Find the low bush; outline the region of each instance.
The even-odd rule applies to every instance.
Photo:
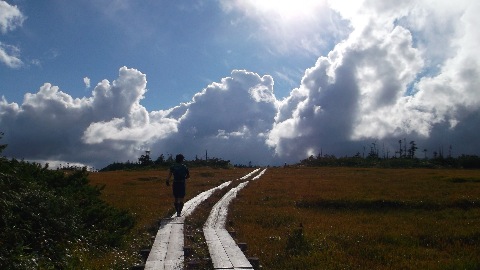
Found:
[[[43,167],[38,164],[2,158],[0,162],[0,239],[0,269],[60,269],[81,267],[81,259],[74,254],[82,247],[96,251],[116,247],[122,245],[122,237],[134,224],[133,216],[125,211],[114,208],[100,199],[101,187],[90,186],[87,178],[88,172],[84,170],[66,173],[62,171],[49,170],[47,165]]]

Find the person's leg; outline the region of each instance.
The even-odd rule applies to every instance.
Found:
[[[183,202],[183,198],[179,197],[176,197],[175,200],[175,207],[177,214],[178,218],[180,216],[183,208],[184,203]]]
[[[177,214],[178,218],[181,214],[181,212],[183,208],[183,201],[185,194],[185,185],[184,183],[180,183],[174,182],[173,186],[174,191],[175,203],[175,207]]]
[[[179,209],[179,198],[175,197],[175,203],[174,201],[175,210],[177,214],[178,217]]]
[[[179,190],[179,186],[177,182],[173,182],[172,186],[174,198],[175,198],[174,204],[175,210],[178,217],[179,209],[179,196],[180,198]]]

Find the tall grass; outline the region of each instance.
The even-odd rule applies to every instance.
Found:
[[[248,255],[260,258],[263,269],[480,269],[480,171],[466,170],[398,169],[322,168],[272,168],[258,181],[254,181],[240,193],[233,204],[229,220],[233,218],[240,241],[248,243]]]

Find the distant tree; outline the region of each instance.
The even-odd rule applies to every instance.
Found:
[[[165,163],[165,157],[162,153],[155,161],[154,163],[157,165],[163,165],[161,164]]]
[[[415,153],[418,148],[416,145],[415,141],[410,141],[410,148],[408,150],[408,154],[409,158],[413,158],[415,157]]]
[[[369,153],[367,157],[368,158],[373,159],[371,158],[376,159],[378,159],[379,158],[377,146],[376,148],[376,142],[377,141],[373,142]]]
[[[169,154],[169,155],[166,161],[168,163],[173,163],[174,161],[172,154]]]
[[[0,155],[7,146],[7,144],[0,144]],[[4,133],[2,132],[0,132],[0,139],[2,139],[4,135]]]
[[[145,155],[141,155],[141,156],[138,160],[141,165],[144,166],[152,165],[153,163],[153,162],[150,157],[150,151],[146,151]]]
[[[444,158],[443,151],[443,146],[439,148],[438,156],[436,156],[440,159],[443,159]]]
[[[402,141],[403,140],[399,140],[399,150],[398,154],[399,152],[399,157],[401,158],[403,154]]]

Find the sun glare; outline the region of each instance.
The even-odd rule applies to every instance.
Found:
[[[277,15],[284,19],[296,19],[311,15],[319,6],[323,5],[324,1],[320,0],[250,0],[249,3],[259,11],[266,14]]]

